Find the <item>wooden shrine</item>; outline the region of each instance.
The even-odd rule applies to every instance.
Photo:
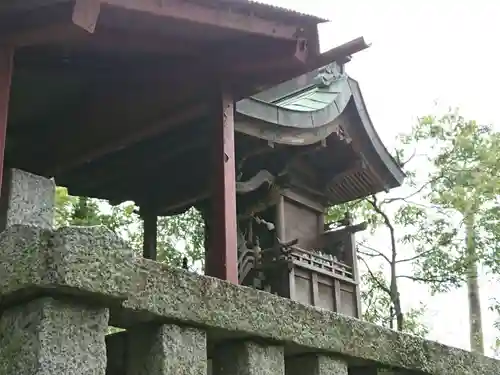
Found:
[[[325,214],[328,207],[399,186],[404,176],[401,170],[380,141],[370,121],[358,84],[345,73],[343,64],[333,63],[236,103],[235,130],[240,133],[236,149],[245,148],[248,156],[242,160],[237,171],[240,180],[237,184],[239,239],[239,280],[241,284],[252,286],[305,303],[329,309],[353,316],[360,317],[359,279],[354,233],[366,229],[366,223],[353,223],[347,212],[345,218],[338,223],[325,223]]]
[[[139,205],[144,222],[144,257],[156,259],[156,217],[179,214],[194,206],[202,213],[205,222],[206,274],[232,282],[250,285],[301,301],[359,317],[358,278],[353,233],[363,227],[349,222],[338,229],[324,226],[325,208],[400,185],[403,174],[380,141],[372,125],[356,81],[346,75],[343,68],[352,55],[369,47],[360,37],[321,54],[317,26],[324,19],[254,2],[235,0],[62,0],[26,1],[6,0],[0,4],[0,165],[55,179],[57,184],[68,187],[70,194],[106,199],[115,204],[130,200]]]

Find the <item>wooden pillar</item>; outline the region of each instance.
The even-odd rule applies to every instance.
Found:
[[[144,230],[143,247],[143,257],[152,260],[156,260],[157,256],[157,216],[155,212],[150,209],[146,209],[141,215],[143,219]]]
[[[13,48],[4,47],[0,46],[0,186],[2,185],[4,164],[4,156],[6,137],[6,132],[8,119],[8,115],[11,81],[13,67],[13,58],[14,52]]]
[[[276,232],[277,236],[280,240],[281,241],[286,241],[285,216],[284,207],[285,203],[284,196],[280,195],[278,202],[276,206]]]
[[[234,136],[234,103],[232,95],[228,91],[221,90],[214,102],[213,115],[214,126],[213,161],[212,221],[210,238],[211,242],[207,259],[206,270],[207,275],[219,278],[237,284],[238,280],[237,249],[236,197],[235,153]]]
[[[355,234],[350,234],[348,239],[345,245],[350,256],[352,260],[352,268],[353,276],[355,283],[354,289],[355,299],[355,306],[356,310],[355,317],[357,318],[361,318],[362,314],[361,300],[360,287],[360,278],[358,266],[357,251],[355,239]]]

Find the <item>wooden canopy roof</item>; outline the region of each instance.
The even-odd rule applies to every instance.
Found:
[[[319,52],[317,25],[323,19],[249,1],[223,0],[5,0],[0,3],[0,50],[15,49],[10,97],[5,155],[5,165],[56,179],[57,183],[68,187],[73,194],[104,198],[116,202],[132,199],[140,204],[155,197],[169,196],[171,200],[181,199],[173,193],[180,191],[186,194],[208,178],[207,149],[210,145],[211,100],[225,86],[239,100],[334,61],[344,61],[352,54],[367,47],[362,37],[324,53]]]

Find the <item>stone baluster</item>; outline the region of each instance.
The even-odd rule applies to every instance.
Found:
[[[199,329],[168,324],[169,325],[141,325],[131,328],[127,332],[125,375],[168,375],[172,374],[187,375],[207,375],[206,333]]]
[[[73,302],[69,303],[55,300],[51,298],[40,298],[25,304],[18,305],[4,310],[0,318],[0,374],[11,375],[49,375],[62,374],[85,375],[105,375],[106,367],[106,356],[105,335],[107,331],[109,313],[107,309],[101,308],[93,308]]]
[[[0,199],[0,232],[16,224],[38,227],[44,229],[53,229],[55,196],[55,184],[53,180],[49,179],[16,169],[6,169],[3,178]]]
[[[106,375],[106,352],[105,337],[108,328],[109,310],[81,302],[81,298],[76,297],[59,300],[49,297],[41,297],[26,291],[23,298],[18,294],[11,300],[0,300],[0,374],[11,375],[50,375],[61,374],[84,375]],[[55,185],[52,180],[14,169],[6,171],[0,201],[0,224],[3,231],[0,235],[0,273],[3,277],[0,284],[5,291],[33,280],[50,285],[51,277],[62,277],[62,275],[52,275],[39,273],[39,269],[50,252],[48,238],[52,238],[51,232],[54,214]],[[77,246],[74,251],[87,250],[87,246]]]
[[[248,341],[236,341],[234,342],[227,342],[216,347],[212,361],[211,375],[285,375],[284,349],[280,346],[264,345]]]

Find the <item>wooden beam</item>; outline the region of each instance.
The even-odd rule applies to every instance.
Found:
[[[98,31],[92,34],[71,22],[61,22],[45,26],[4,33],[0,34],[0,43],[20,47],[47,44],[57,44],[63,47],[77,48],[83,51],[90,51],[110,53],[139,53],[156,54],[164,56],[180,55],[185,56],[197,56],[201,45],[192,41],[158,35],[147,35],[127,30],[119,30],[106,27],[99,27]],[[158,73],[165,75],[165,67]],[[67,69],[67,63],[63,63],[61,67]],[[168,45],[168,50],[164,47]]]
[[[286,233],[285,209],[284,204],[285,206],[284,196],[280,195],[278,202],[276,206],[276,234],[280,241],[286,241],[286,237],[285,233]]]
[[[8,119],[8,114],[10,94],[11,80],[12,79],[13,63],[14,50],[13,49],[0,46],[0,186],[2,186],[4,163],[4,155],[6,139],[6,134]]]
[[[348,59],[353,55],[370,47],[370,44],[366,43],[363,37],[359,37],[343,44],[333,48],[321,54],[312,62],[314,69],[333,63],[335,61],[344,63]]]
[[[200,44],[193,41],[153,34],[151,35],[124,29],[122,30],[113,29],[104,25],[100,25],[94,34],[87,33],[86,37],[75,40],[75,45],[101,52],[113,53],[156,54],[159,56],[170,56],[174,55],[177,60],[181,56],[197,56],[199,50],[201,49]],[[165,77],[165,64],[163,64],[163,69],[158,72]],[[136,77],[132,76],[129,78],[133,79]]]
[[[247,33],[282,39],[287,39],[292,40],[296,39],[301,30],[301,25],[290,25],[270,20],[265,19],[238,11],[233,10],[226,6],[212,7],[200,5],[190,1],[176,0],[101,0],[102,3],[110,6],[147,13],[152,15],[205,25]]]
[[[214,104],[214,140],[213,144],[214,166],[213,188],[212,195],[213,214],[210,252],[206,266],[206,274],[212,276],[238,284],[237,245],[236,200],[235,149],[234,142],[234,104],[232,95],[222,89]]]
[[[239,65],[235,64],[231,71],[235,77],[239,77],[238,81],[243,88],[246,83],[246,90],[260,86],[271,87],[286,81],[294,77],[309,73],[314,70],[335,62],[345,63],[352,55],[369,47],[364,38],[359,37],[325,52],[321,54],[317,54],[317,49],[314,39],[305,40],[305,47],[299,39],[294,53],[290,53],[290,47],[281,50],[272,57],[252,59],[248,59],[246,63]],[[248,90],[244,96],[249,96],[254,93]]]
[[[271,51],[262,49],[258,47],[254,48],[254,55],[250,58],[244,56],[244,53],[235,54],[230,50],[229,52],[232,56],[232,62],[228,67],[234,77],[251,73],[256,74],[263,72],[275,72],[284,69],[305,69],[306,65],[310,59],[310,53],[308,47],[308,41],[304,39],[300,38],[293,42],[278,45]]]
[[[36,28],[28,29],[10,33],[2,34],[0,37],[0,44],[9,45],[19,47],[52,43],[61,43],[70,41],[80,40],[85,37],[85,31],[73,24],[69,22],[67,23],[58,23]]]

